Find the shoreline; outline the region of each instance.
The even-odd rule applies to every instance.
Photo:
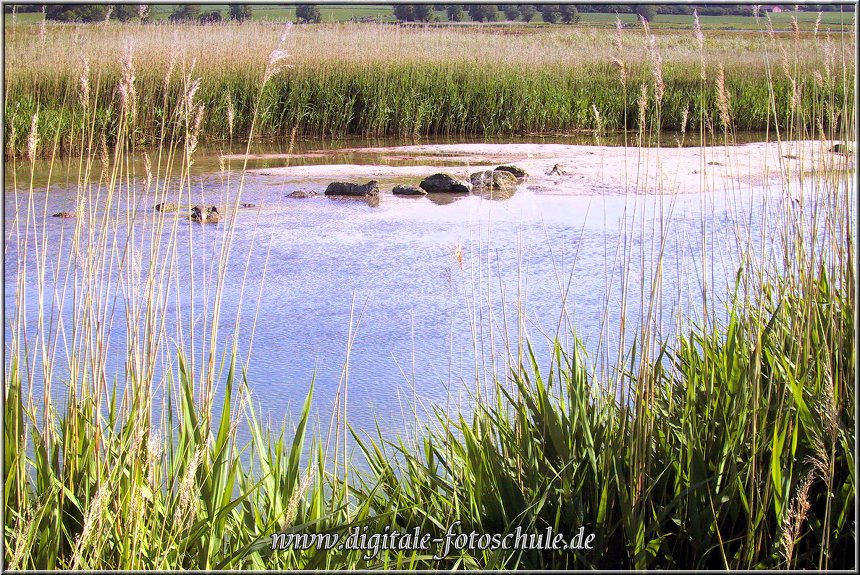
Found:
[[[688,148],[656,148],[554,144],[448,144],[344,149],[337,152],[376,155],[377,162],[362,164],[322,164],[253,169],[248,172],[264,176],[277,176],[285,180],[302,179],[365,181],[376,178],[382,187],[408,182],[416,184],[425,177],[438,172],[446,172],[467,180],[471,173],[505,164],[514,164],[526,170],[528,178],[523,185],[537,193],[557,195],[696,193],[761,186],[784,177],[789,179],[827,169],[854,170],[854,156],[830,151],[835,142],[802,140],[794,141]],[[427,162],[419,165],[389,165],[384,162]],[[268,159],[283,157],[285,161],[297,156],[265,154]],[[557,164],[563,174],[549,174]],[[308,156],[319,156],[319,151],[310,151]]]

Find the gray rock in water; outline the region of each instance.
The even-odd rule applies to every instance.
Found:
[[[372,180],[363,185],[359,184],[343,182],[333,182],[329,184],[325,191],[325,196],[377,196],[379,193],[378,181]]]
[[[239,208],[242,209],[252,209],[257,207],[257,205],[252,203],[244,202],[243,202],[239,204]]]
[[[474,188],[491,189],[509,191],[515,190],[517,185],[517,178],[511,172],[498,170],[485,170],[487,171],[478,172],[471,174],[470,179]]]
[[[514,175],[516,179],[520,182],[524,181],[527,177],[527,172],[521,168],[511,165],[503,165],[495,168],[495,171],[503,171],[508,172]]]
[[[446,173],[437,173],[424,179],[419,185],[422,189],[429,193],[467,193],[471,192],[472,184],[468,182],[458,179],[451,175]]]
[[[73,212],[63,211],[61,212],[56,213],[51,217],[64,218],[75,218],[77,213]]]
[[[562,176],[567,175],[567,173],[565,169],[560,166],[560,164],[555,164],[551,170],[547,173],[548,176],[557,175]]]
[[[403,195],[422,196],[428,194],[425,190],[418,186],[408,185],[398,185],[393,187],[392,193],[396,195]]]
[[[170,202],[163,202],[165,203],[160,203],[155,206],[155,210],[159,212],[177,212],[178,208],[177,204]]]
[[[299,190],[288,194],[288,197],[296,199],[304,199],[318,196],[318,193],[314,191],[309,191]]]

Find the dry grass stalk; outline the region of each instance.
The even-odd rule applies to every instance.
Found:
[[[31,126],[28,138],[27,149],[27,157],[31,162],[35,159],[36,155],[38,139],[37,131],[38,117],[38,112],[32,116]]]
[[[623,25],[618,16],[616,16],[616,30],[614,47],[615,49],[615,53],[612,58],[613,63],[615,64],[619,71],[620,80],[622,87],[626,87],[627,79],[627,71],[625,62],[623,58],[624,54],[623,35]]]
[[[721,121],[724,131],[730,131],[731,125],[730,95],[725,85],[725,77],[724,66],[720,62],[718,69],[718,74],[716,82],[717,94],[717,103]]]
[[[595,104],[592,104],[592,109],[595,119],[595,132],[598,144],[600,144],[600,137],[603,132],[603,122],[601,116],[597,107]]]
[[[689,114],[689,105],[687,105],[684,110],[682,114],[681,126],[680,130],[682,138],[682,141],[685,134],[688,122]]]
[[[42,10],[42,19],[40,23],[39,30],[39,41],[40,45],[44,47],[45,42],[46,38],[46,7],[47,6],[43,5]]]
[[[129,113],[133,119],[136,114],[136,106],[137,98],[135,86],[135,69],[133,61],[133,42],[129,41],[126,46],[122,61],[122,78],[119,87],[121,106],[123,113]]]
[[[79,78],[79,96],[81,104],[84,110],[89,109],[90,93],[90,86],[89,81],[90,69],[88,60],[85,56],[82,60],[81,72]]]
[[[640,94],[638,99],[639,121],[640,130],[644,130],[646,125],[646,116],[648,97],[648,91],[646,83],[642,83],[640,89]]]
[[[704,36],[701,27],[698,15],[697,10],[694,10],[694,36],[698,44],[700,56],[700,77],[704,83],[707,79],[707,73],[704,58]]]
[[[231,140],[233,136],[234,125],[235,119],[235,110],[232,98],[228,93],[226,103],[228,124]]]
[[[153,180],[151,161],[148,152],[144,151],[144,161],[145,177],[144,192],[149,194]]]
[[[650,32],[650,28],[646,19],[640,16],[643,28],[645,32],[648,50],[650,57],[654,79],[655,101],[659,109],[665,89],[662,68],[662,57],[656,45],[656,38]]]
[[[262,83],[265,86],[271,78],[287,66],[286,61],[291,55],[284,49],[284,45],[291,31],[292,23],[288,22],[284,28],[277,48],[270,52],[263,76]]]

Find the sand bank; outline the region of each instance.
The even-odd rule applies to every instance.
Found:
[[[635,193],[692,193],[744,188],[778,182],[781,176],[795,177],[825,169],[854,169],[854,156],[831,152],[832,142],[810,141],[790,141],[778,143],[754,143],[735,146],[650,148],[552,144],[479,144],[425,145],[339,150],[339,152],[359,153],[378,160],[373,163],[288,166],[253,170],[258,174],[276,176],[283,180],[302,179],[361,181],[377,179],[384,191],[386,184],[412,181],[417,184],[424,177],[442,170],[467,179],[470,173],[502,164],[514,164],[523,168],[530,174],[525,186],[536,193],[575,195]]]

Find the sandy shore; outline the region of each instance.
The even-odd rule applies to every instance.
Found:
[[[337,180],[361,182],[376,178],[384,191],[386,185],[406,182],[417,183],[426,176],[442,171],[467,179],[470,173],[504,164],[514,164],[525,169],[530,176],[524,185],[537,193],[582,195],[616,193],[692,193],[745,188],[778,181],[781,176],[795,177],[824,169],[854,169],[854,156],[830,152],[832,142],[810,141],[792,141],[779,143],[757,143],[723,147],[687,148],[672,147],[650,148],[552,144],[482,144],[426,145],[340,150],[345,153],[360,153],[379,160],[373,163],[290,166],[253,170],[260,175],[278,176],[281,181],[298,180]],[[551,173],[557,164],[562,173]]]

